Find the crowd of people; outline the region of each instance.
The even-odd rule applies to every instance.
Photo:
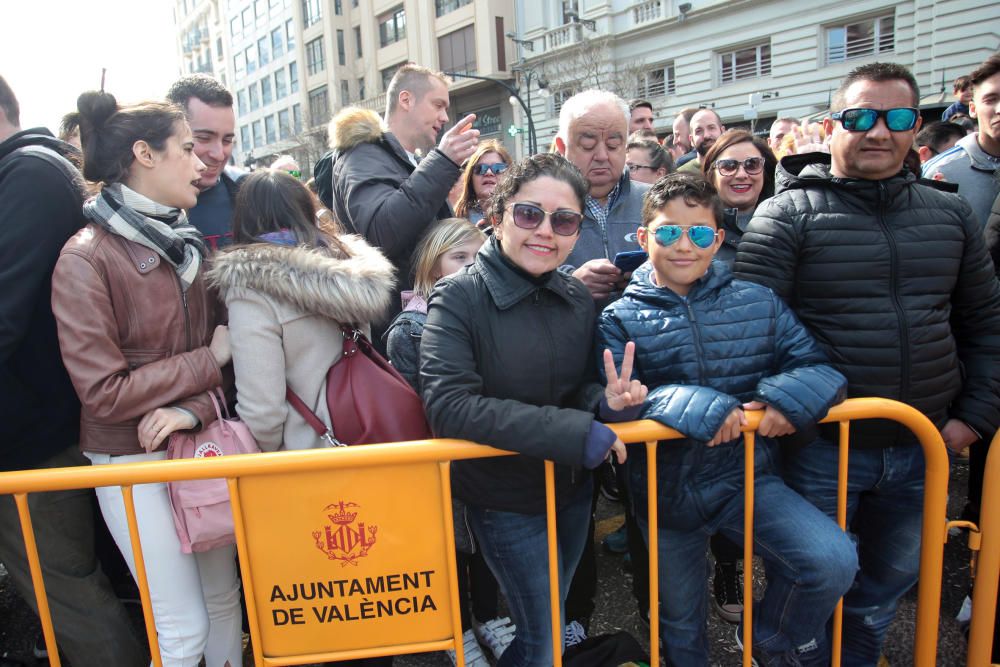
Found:
[[[16,95],[0,77],[0,308],[4,418],[0,469],[13,470],[164,460],[170,434],[199,430],[217,419],[210,392],[231,389],[236,411],[264,452],[325,447],[325,442],[285,395],[292,391],[323,423],[329,423],[326,375],[342,356],[345,324],[363,331],[421,396],[434,436],[486,443],[518,455],[452,463],[464,653],[471,667],[545,667],[553,663],[550,602],[563,612],[565,647],[587,636],[597,587],[593,517],[600,489],[624,500],[625,524],[605,542],[631,559],[639,614],[657,614],[666,665],[708,665],[707,618],[711,606],[741,634],[745,412],[762,411],[756,444],[754,551],[763,560],[767,591],[755,604],[752,655],[756,665],[829,665],[832,611],[844,599],[842,665],[875,666],[900,599],[918,576],[924,461],[913,434],[890,421],[851,424],[846,533],[836,525],[838,436],[817,421],[845,397],[882,396],[915,406],[939,428],[950,454],[972,457],[967,518],[977,518],[986,450],[1000,418],[1000,53],[955,83],[956,101],[939,121],[922,124],[919,87],[907,68],[886,62],[861,65],[844,77],[821,124],[779,117],[765,135],[726,126],[713,108],[686,109],[658,136],[652,103],[588,89],[564,101],[551,151],[515,160],[498,140],[481,140],[472,114],[451,124],[448,77],[416,64],[401,66],[388,85],[386,113],[344,108],[329,122],[330,149],[306,185],[300,165],[287,155],[250,174],[230,166],[236,127],[232,94],[206,74],[181,78],[161,100],[123,106],[108,91],[84,92],[56,138],[44,128],[21,129]],[[120,487],[97,489],[98,514],[87,491],[31,494],[31,509],[59,648],[74,665],[139,665],[146,657],[94,551],[104,528],[134,577],[135,566]],[[161,658],[169,666],[242,665],[240,582],[234,546],[182,553],[165,484],[145,484],[133,489]],[[640,418],[656,420],[686,435],[661,447],[657,459],[658,498],[647,498],[646,450],[627,447],[606,424]],[[0,498],[0,558],[25,601],[35,602],[14,503]],[[555,461],[560,598],[549,600],[544,461]],[[656,530],[660,609],[648,609],[648,543]],[[648,503],[657,503],[659,524],[649,526]],[[352,664],[390,665],[385,657]]]

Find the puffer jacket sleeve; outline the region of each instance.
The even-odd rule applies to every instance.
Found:
[[[419,394],[419,361],[421,337],[420,325],[410,319],[397,318],[386,335],[386,343],[387,355],[393,366],[407,381]]]
[[[985,232],[985,239],[987,247],[992,259],[994,268],[1000,278],[1000,196],[998,196],[992,207],[991,213],[986,223]]]
[[[993,265],[982,239],[982,235],[968,205],[963,200],[960,213],[965,232],[965,241],[960,271],[952,296],[951,324],[958,347],[958,354],[964,368],[965,379],[961,393],[954,402],[950,411],[951,416],[965,422],[985,438],[991,438],[1000,423],[1000,324],[1000,284],[997,280]]]
[[[335,184],[337,197],[341,198],[356,232],[360,234],[371,244],[379,247],[392,262],[398,263],[408,258],[427,227],[436,220],[436,216],[460,173],[460,168],[439,150],[432,150],[408,177],[403,178],[393,163],[395,159],[381,144],[362,144],[343,156],[346,163],[338,168],[338,180]]]
[[[594,414],[575,409],[532,405],[513,400],[487,396],[482,377],[476,369],[474,351],[476,323],[472,320],[476,309],[472,296],[466,292],[467,286],[446,278],[434,289],[421,342],[421,388],[427,415],[435,436],[461,438],[542,459],[551,459],[557,463],[574,466],[582,465],[586,439],[594,419]]]
[[[777,409],[800,431],[810,427],[823,418],[832,406],[842,401],[846,397],[847,380],[843,375],[828,364],[828,360],[813,338],[781,299],[772,294],[775,316],[774,342],[776,354],[775,362],[776,374],[763,378],[758,384],[754,400],[760,401]]]
[[[779,195],[763,202],[756,210],[743,235],[739,245],[733,267],[734,276],[769,287],[787,302],[793,294],[798,256],[799,238],[794,222],[796,216],[783,206],[784,198],[794,196],[794,191],[785,195]]]
[[[53,275],[52,307],[57,323],[60,347],[65,365],[82,404],[102,423],[115,424],[139,418],[152,410],[176,403],[191,408],[180,401],[208,391],[222,384],[223,375],[208,347],[203,347],[131,368],[119,341],[114,309],[104,278],[88,259],[76,253],[64,251],[57,263]],[[194,411],[203,425],[215,418],[205,410]],[[204,401],[210,405],[208,395],[204,393]]]

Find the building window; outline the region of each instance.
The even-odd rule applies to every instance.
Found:
[[[253,27],[253,7],[248,7],[243,9],[241,14],[242,20],[242,26],[244,31],[245,31]]]
[[[249,99],[249,103],[251,111],[258,109],[260,105],[260,101],[258,87],[256,81],[248,86]]]
[[[277,139],[276,129],[274,115],[269,115],[264,118],[265,131],[267,144],[273,144]]]
[[[299,82],[297,62],[290,62],[288,68],[289,74],[289,90],[291,94],[299,91]]]
[[[308,27],[318,22],[321,18],[321,0],[302,0],[302,14],[304,27]]]
[[[470,4],[472,0],[435,0],[436,16],[439,17],[456,10],[463,6]]]
[[[357,81],[358,93],[358,99],[361,100],[365,99],[365,81],[364,77],[360,77]]]
[[[570,87],[554,91],[551,96],[553,108],[552,111],[554,116],[558,116],[563,104],[570,98],[578,92],[578,89],[574,87]]]
[[[230,28],[231,36],[236,36],[241,33],[240,17],[235,15],[230,21]]]
[[[257,44],[259,63],[262,66],[270,62],[270,55],[269,40],[267,37],[263,37],[258,40]]]
[[[359,59],[363,57],[362,40],[361,35],[361,31],[360,26],[355,26],[353,29],[356,48],[356,55]]]
[[[470,25],[462,29],[450,33],[439,38],[438,42],[439,50],[439,63],[442,71],[472,74],[476,72],[476,56],[474,26]]]
[[[341,80],[340,85],[341,106],[347,107],[350,103],[350,98],[349,85],[346,80]]]
[[[578,0],[562,0],[562,23],[566,24],[574,22],[579,17],[579,4]]]
[[[379,26],[380,44],[383,47],[406,38],[406,17],[404,8],[401,6],[378,18]]]
[[[278,112],[278,127],[279,139],[283,140],[289,138],[292,134],[292,130],[289,111],[290,110],[286,109]]]
[[[244,53],[246,60],[246,71],[248,75],[256,71],[257,66],[255,48],[256,47],[250,46],[245,49]]]
[[[295,134],[300,134],[303,128],[302,125],[302,119],[301,108],[299,104],[294,104],[292,108],[293,122],[293,130]]]
[[[293,53],[295,46],[295,32],[293,23],[293,19],[288,19],[285,25],[287,53]]]
[[[216,54],[218,58],[223,58],[223,42],[221,37],[218,37],[216,41]]]
[[[245,89],[240,89],[237,94],[237,102],[238,114],[242,116],[248,113],[249,109],[248,104],[247,93]]]
[[[245,125],[240,127],[240,134],[241,148],[244,150],[250,150],[252,146],[250,135],[250,130],[249,126]]]
[[[321,37],[308,42],[305,46],[307,63],[307,72],[309,76],[325,70],[325,61],[323,41]]]
[[[240,52],[233,56],[234,66],[234,70],[236,78],[239,79],[243,77],[246,73],[246,62],[244,53]]]
[[[309,120],[310,127],[322,126],[328,122],[330,118],[328,94],[326,86],[322,86],[309,92],[308,98],[309,102],[309,111],[310,115]]]
[[[387,93],[389,84],[396,71],[398,70],[402,63],[398,63],[390,67],[381,70],[382,91]]]
[[[267,15],[266,0],[255,0],[254,4],[256,21],[257,26],[260,27],[265,26],[267,21]]]
[[[264,145],[261,121],[257,120],[258,121],[253,121],[252,126],[253,139],[254,147],[260,147]]]
[[[334,0],[334,4],[335,14],[339,16],[343,14],[342,0]]]
[[[260,80],[262,105],[269,105],[273,100],[273,93],[272,84],[270,76],[267,76]]]
[[[344,31],[339,28],[336,32],[336,36],[338,56],[338,64],[342,66],[346,65],[346,49],[345,44]]]
[[[641,98],[651,98],[676,94],[676,87],[673,62],[659,65],[638,75],[637,88],[637,96]]]
[[[268,4],[269,12],[272,17],[276,16],[280,13],[282,4],[280,0],[269,0]]]
[[[271,48],[272,54],[275,59],[279,58],[284,52],[284,37],[282,33],[282,29],[280,27],[274,29],[271,33]]]
[[[275,99],[280,100],[288,94],[287,79],[286,71],[282,68],[274,72],[275,94]]]
[[[736,50],[725,52],[719,54],[719,84],[729,83],[739,80],[756,78],[771,75],[771,51],[769,42]]]
[[[865,20],[845,25],[829,27],[826,30],[826,51],[828,64],[894,51],[894,15],[889,15]]]

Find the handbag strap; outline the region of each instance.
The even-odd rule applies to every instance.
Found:
[[[291,405],[316,432],[319,437],[327,442],[330,446],[337,447],[343,447],[348,445],[338,440],[335,436],[332,429],[325,426],[319,418],[290,387],[286,387],[286,398]]]

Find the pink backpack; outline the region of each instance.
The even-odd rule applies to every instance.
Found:
[[[168,482],[168,493],[176,530],[184,553],[200,552],[235,543],[234,526],[227,483],[225,478]],[[209,391],[218,419],[200,432],[177,432],[170,436],[167,451],[167,460],[214,457],[261,452],[246,423],[231,418],[220,389]]]

